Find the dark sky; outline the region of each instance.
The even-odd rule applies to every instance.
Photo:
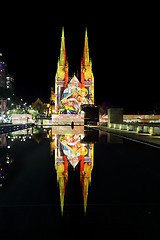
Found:
[[[83,53],[85,26],[88,30],[90,56],[93,62],[93,71],[95,79],[95,87],[96,103],[99,104],[107,100],[115,106],[124,107],[130,113],[135,110],[149,109],[160,103],[159,90],[159,30],[156,13],[148,6],[147,9],[141,6],[115,7],[109,8],[101,6],[100,8],[95,7],[91,9],[78,12],[76,4],[74,10],[67,11],[64,6],[63,12],[57,7],[42,4],[41,6],[20,6],[17,8],[14,4],[9,10],[8,6],[3,13],[1,18],[0,43],[0,50],[3,54],[4,60],[7,62],[9,73],[13,75],[15,79],[15,86],[17,94],[26,101],[30,103],[39,97],[44,101],[49,101],[50,93],[50,88],[54,83],[58,59],[60,51],[61,36],[62,26],[64,26],[66,43],[67,56],[69,60],[69,67],[70,73],[80,71],[80,64]]]

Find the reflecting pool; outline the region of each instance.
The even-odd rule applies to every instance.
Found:
[[[79,126],[72,129],[68,126],[64,127],[56,127],[49,128],[31,128],[0,135],[0,239],[10,239],[14,237],[18,239],[62,239],[67,236],[72,238],[79,237],[86,239],[97,236],[98,237],[102,236],[111,239],[143,239],[155,239],[156,232],[159,228],[160,206],[160,169],[159,156],[160,152],[158,149],[124,139],[109,133],[93,130]]]

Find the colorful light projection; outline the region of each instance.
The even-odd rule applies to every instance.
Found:
[[[60,58],[58,62],[57,69],[57,71],[55,79],[55,112],[59,114],[79,114],[80,112],[80,106],[83,104],[94,104],[94,78],[92,70],[92,63],[90,58],[89,60],[89,49],[88,44],[87,29],[86,31],[83,57],[81,61],[81,82],[79,81],[75,75],[74,76],[73,78],[69,80],[68,74],[69,68],[68,60],[66,57],[65,41],[64,32],[64,27],[62,30],[61,46],[60,53]]]
[[[59,184],[60,196],[61,213],[63,214],[64,202],[65,192],[68,181],[68,169],[71,165],[74,169],[80,162],[80,181],[82,186],[84,202],[84,212],[86,213],[87,202],[88,192],[89,183],[91,182],[91,175],[93,167],[94,153],[94,145],[92,144],[85,144],[80,142],[81,138],[81,134],[72,134],[68,135],[55,135],[55,166],[57,173],[57,180]]]
[[[61,114],[79,114],[80,112],[80,108],[81,104],[91,104],[91,101],[87,88],[81,88],[81,85],[75,75],[68,84],[67,88],[65,88],[62,94],[61,100],[60,101],[60,105],[58,109],[58,113]]]

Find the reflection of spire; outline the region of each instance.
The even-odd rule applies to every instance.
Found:
[[[86,158],[88,159],[86,163],[84,158],[83,160],[82,158],[81,163],[81,168],[80,166],[81,171],[80,175],[83,193],[84,205],[84,213],[86,214],[87,203],[88,193],[88,189],[89,185],[91,182],[91,175],[93,167],[93,163],[94,155],[93,157],[94,148],[92,144],[90,146],[90,150],[91,150],[88,157]]]
[[[63,215],[64,201],[65,195],[66,185],[68,181],[68,167],[69,161],[73,168],[74,170],[76,166],[80,161],[80,181],[82,186],[84,205],[84,213],[86,214],[87,203],[88,193],[89,184],[91,183],[91,175],[93,167],[94,152],[94,148],[93,144],[84,144],[80,142],[80,137],[77,133],[77,135],[70,134],[70,135],[65,134],[67,135],[55,135],[55,166],[57,174],[57,181],[59,185],[60,197],[61,214]]]
[[[88,194],[88,190],[89,184],[91,181],[91,174],[93,166],[94,165],[88,165],[88,163],[85,163],[83,167],[81,168],[85,169],[81,172],[81,181],[83,193],[84,205],[84,212],[86,215],[87,202]]]
[[[61,156],[58,148],[59,144],[59,140],[58,142],[59,136],[58,139],[56,134],[55,137],[55,166],[57,174],[57,182],[59,183],[60,199],[61,213],[63,216],[64,201],[65,191],[66,185],[68,181],[68,161],[66,157],[67,156]]]
[[[65,179],[64,172],[65,172],[64,169],[64,164],[62,163],[58,163],[57,161],[56,171],[57,169],[57,180],[59,184],[60,198],[61,214],[63,215],[64,200],[65,192],[65,188],[66,180],[68,179]]]
[[[61,212],[62,216],[63,214],[64,200],[65,191],[65,187],[64,178],[62,177],[60,178],[59,179],[59,183],[60,197]]]
[[[86,214],[87,203],[88,193],[89,182],[87,178],[84,178],[83,192],[84,204],[84,213]]]

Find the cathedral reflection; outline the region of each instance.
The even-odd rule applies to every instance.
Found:
[[[23,145],[27,144],[31,141],[40,144],[43,140],[47,138],[50,144],[50,153],[51,159],[54,159],[54,163],[57,176],[58,188],[59,186],[60,199],[61,213],[63,214],[64,205],[65,201],[65,193],[67,193],[67,187],[69,174],[71,174],[71,169],[77,170],[72,172],[79,175],[81,190],[82,188],[84,207],[84,212],[86,213],[89,186],[91,182],[91,176],[94,164],[94,143],[98,137],[98,130],[96,136],[92,137],[92,142],[91,139],[91,133],[84,130],[84,126],[77,126],[73,129],[69,126],[62,126],[58,128],[57,125],[51,128],[35,128],[31,129],[12,132],[5,134],[0,135],[0,188],[5,187],[10,181],[10,175],[15,177],[16,172],[15,172],[17,161],[14,152]],[[73,184],[70,181],[69,184]]]
[[[85,136],[84,133],[84,128],[83,131],[78,131],[79,129],[77,128],[77,134],[76,131],[66,134],[56,134],[54,139],[51,143],[51,148],[53,148],[53,141],[55,144],[55,166],[57,174],[57,180],[59,184],[60,197],[61,213],[63,214],[64,203],[66,187],[68,182],[68,167],[71,166],[75,169],[79,163],[80,167],[80,182],[82,187],[84,204],[84,211],[86,214],[87,201],[89,184],[91,183],[91,175],[94,163],[94,144],[92,143],[84,143],[83,140]]]

